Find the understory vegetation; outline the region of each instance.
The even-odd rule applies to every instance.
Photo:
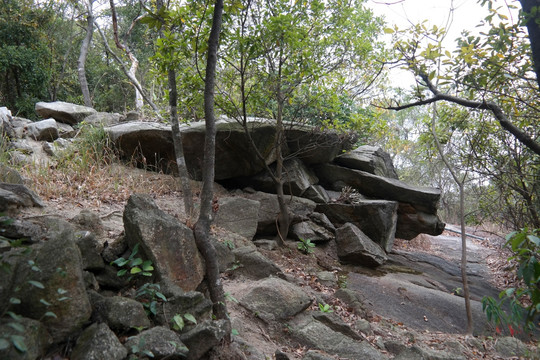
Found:
[[[216,112],[242,122],[249,117],[271,118],[278,123],[299,123],[357,133],[358,143],[379,146],[391,154],[401,180],[412,184],[441,188],[443,195],[440,206],[443,221],[471,225],[489,224],[507,235],[513,268],[522,285],[504,290],[499,299],[483,299],[487,316],[498,325],[526,331],[538,326],[540,307],[539,231],[540,227],[540,156],[533,145],[539,142],[540,93],[526,24],[532,18],[538,20],[537,11],[523,12],[519,6],[501,1],[480,0],[486,11],[483,32],[465,31],[449,46],[447,28],[424,22],[401,29],[374,15],[363,0],[258,1],[238,0],[225,5],[216,81]],[[147,121],[166,118],[170,108],[171,75],[175,81],[174,92],[178,96],[179,121],[189,123],[204,119],[205,64],[212,21],[213,5],[206,1],[169,1],[119,0],[107,2],[98,0],[4,0],[0,5],[0,103],[17,116],[37,120],[33,105],[38,101],[64,101],[90,105],[99,111],[116,112],[138,111]],[[152,188],[156,195],[181,191],[178,182],[165,176],[126,176],[115,170],[117,159],[102,128],[80,124],[78,140],[61,151],[52,164],[36,163],[17,168],[24,177],[31,179],[42,199],[70,198],[95,204],[126,201],[133,189]],[[393,85],[391,67],[399,67],[413,73],[417,82],[403,89]],[[0,163],[18,167],[9,157],[8,140],[0,138]],[[309,255],[314,245],[307,238],[298,243],[298,249]],[[459,184],[464,185],[464,218],[460,217]],[[321,311],[332,311],[322,303]],[[502,310],[507,302],[511,312]],[[461,182],[456,183],[452,171]],[[92,34],[88,43],[83,40]]]

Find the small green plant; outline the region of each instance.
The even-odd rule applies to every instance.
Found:
[[[132,353],[129,358],[131,360],[139,359],[139,355],[144,355],[150,358],[154,358],[154,354],[149,350],[145,349],[146,342],[144,338],[144,336],[140,336],[138,344],[133,344],[131,347],[131,353]]]
[[[507,261],[516,261],[518,265],[517,272],[517,278],[522,281],[522,286],[503,290],[499,295],[499,301],[489,297],[484,297],[482,300],[483,310],[486,314],[488,320],[494,322],[496,327],[496,332],[501,332],[501,327],[507,327],[512,336],[517,332],[523,331],[528,332],[533,331],[537,326],[534,321],[540,314],[540,263],[537,256],[540,252],[540,229],[536,229],[530,230],[525,228],[520,231],[513,232],[506,237],[507,242],[505,246],[510,248],[514,254]],[[509,302],[510,314],[503,309],[503,304]],[[525,304],[522,300],[528,300]]]
[[[157,315],[157,307],[160,301],[163,302],[167,302],[167,298],[160,291],[160,285],[153,283],[144,283],[136,292],[135,298],[139,299],[148,315],[155,316]]]
[[[298,249],[306,254],[310,254],[314,252],[315,244],[311,242],[311,240],[310,239],[306,239],[300,238],[298,243],[297,246]]]
[[[181,331],[185,327],[185,323],[184,319],[189,322],[193,324],[197,324],[197,322],[194,316],[188,313],[187,313],[183,315],[179,314],[176,314],[171,321],[173,330],[177,331]]]
[[[333,311],[333,310],[329,304],[325,304],[319,303],[318,306],[320,311],[324,313],[332,313]]]
[[[143,259],[139,257],[135,257],[138,253],[139,244],[136,244],[133,249],[130,255],[127,259],[121,257],[110,263],[113,265],[115,265],[121,269],[117,272],[117,276],[121,277],[125,275],[129,272],[130,275],[129,280],[135,275],[140,275],[150,277],[154,268],[150,260],[143,261]]]

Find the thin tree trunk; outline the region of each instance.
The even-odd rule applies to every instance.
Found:
[[[204,101],[204,105],[206,129],[205,139],[203,169],[203,186],[202,190],[200,212],[198,220],[194,228],[194,233],[197,246],[204,258],[206,263],[206,274],[209,287],[210,296],[213,303],[214,316],[218,319],[228,319],[227,310],[222,282],[220,277],[216,251],[209,237],[210,226],[212,221],[213,203],[214,166],[215,160],[215,138],[216,132],[214,108],[214,97],[215,75],[217,60],[217,53],[219,42],[219,35],[221,27],[223,7],[223,0],[216,0],[213,17],[212,26],[208,42],[208,51],[205,80]]]
[[[85,65],[90,45],[92,40],[94,27],[94,18],[93,14],[92,5],[93,0],[88,0],[86,4],[88,13],[87,18],[87,22],[86,35],[82,42],[81,47],[80,54],[78,60],[78,76],[85,106],[92,107],[92,101],[89,89],[85,71]]]
[[[120,66],[125,75],[127,76],[134,86],[138,89],[142,96],[144,100],[151,106],[155,113],[158,119],[163,120],[159,113],[159,109],[146,94],[143,90],[140,84],[136,78],[131,75],[122,60],[113,52],[108,43],[105,35],[102,30],[97,23],[95,23],[96,27],[101,35],[104,45],[107,51],[112,55],[115,60]]]
[[[276,142],[275,146],[276,156],[276,162],[275,181],[277,198],[279,206],[278,225],[278,235],[277,240],[282,247],[288,235],[290,223],[290,217],[287,204],[286,204],[284,192],[283,165],[282,143],[284,140],[284,134],[282,114],[283,103],[280,97],[281,93],[280,89],[278,89],[278,109],[276,125]]]
[[[444,154],[441,144],[436,133],[435,125],[436,111],[436,103],[434,105],[432,120],[431,125],[431,129],[435,144],[440,156],[459,188],[460,204],[459,215],[460,213],[461,237],[461,245],[462,249],[461,262],[461,273],[466,314],[467,321],[466,334],[472,334],[473,330],[473,322],[469,288],[467,270],[467,243],[466,241],[467,237],[465,227],[465,217],[464,213],[465,209],[464,192],[464,180],[459,179],[454,169]]]
[[[183,198],[186,215],[190,218],[193,216],[193,200],[189,176],[185,160],[181,135],[177,110],[177,97],[176,74],[172,67],[168,72],[169,97],[170,113],[170,117],[176,162],[183,193]]]
[[[110,0],[110,5],[112,17],[112,21],[114,38],[116,46],[121,50],[123,50],[131,61],[131,66],[128,72],[130,79],[136,79],[136,70],[137,72],[139,62],[135,56],[131,51],[127,45],[121,43],[119,39],[118,32],[118,27],[116,11],[115,7],[114,0]],[[137,110],[141,110],[143,103],[143,96],[142,91],[139,86],[134,85],[135,93],[135,106]]]

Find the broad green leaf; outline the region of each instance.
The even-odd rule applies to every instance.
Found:
[[[121,269],[123,270],[119,270],[117,273],[117,276],[120,277],[126,274],[127,273],[127,269]]]
[[[136,274],[141,272],[142,270],[138,267],[133,267],[132,269],[131,267],[130,274]]]
[[[41,303],[45,305],[46,306],[48,306],[53,305],[44,299],[42,298],[38,301]]]
[[[16,305],[21,303],[21,300],[17,298],[13,297],[11,298],[10,298],[9,302],[11,303],[9,304],[13,304]]]
[[[35,287],[40,289],[44,289],[45,287],[42,283],[37,281],[31,280],[29,280],[28,283]]]
[[[136,258],[132,260],[130,264],[131,267],[137,266],[142,264],[143,262],[144,261],[140,258]]]
[[[7,325],[17,331],[23,333],[25,332],[25,328],[21,323],[15,322],[9,322]]]
[[[17,335],[11,335],[10,338],[12,343],[17,350],[24,353],[25,351],[26,353],[28,349],[26,344],[25,341],[24,337]]]
[[[57,318],[57,315],[53,312],[49,312],[51,311],[47,312],[43,315],[47,317]]]
[[[197,320],[196,319],[192,314],[186,313],[185,315],[184,313],[184,318],[194,324],[197,324]]]

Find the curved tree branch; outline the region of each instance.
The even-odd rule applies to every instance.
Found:
[[[490,110],[502,128],[509,132],[520,142],[535,153],[540,155],[540,144],[532,138],[524,131],[515,126],[508,118],[499,105],[492,101],[488,101],[484,100],[480,101],[470,100],[447,94],[441,93],[429,79],[426,74],[420,74],[420,76],[429,90],[433,93],[434,96],[430,98],[412,103],[396,106],[384,107],[389,110],[395,110],[397,111],[409,108],[433,103],[439,101],[447,101],[466,107],[479,110]]]

